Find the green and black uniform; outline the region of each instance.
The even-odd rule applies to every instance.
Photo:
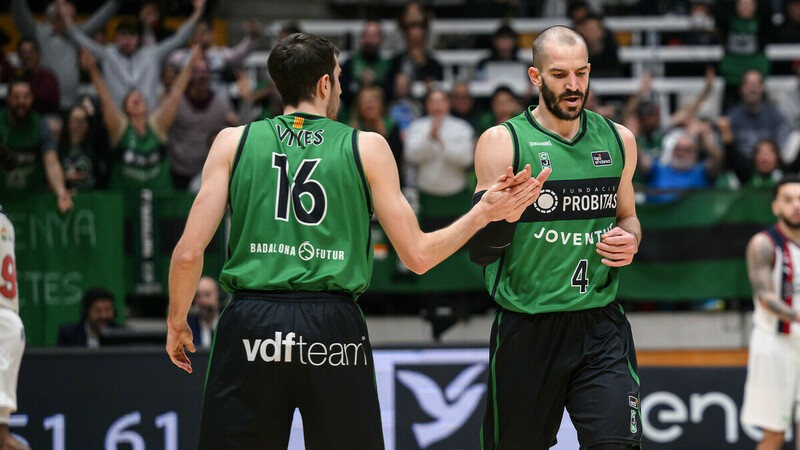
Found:
[[[616,226],[617,192],[625,161],[625,150],[614,124],[596,113],[585,111],[580,117],[580,130],[570,142],[539,126],[530,109],[504,124],[513,138],[515,171],[530,163],[534,173],[546,167],[553,169],[536,203],[528,208],[519,221],[511,243],[498,260],[485,268],[486,287],[499,306],[493,325],[490,344],[491,368],[487,409],[481,434],[482,448],[543,449],[553,446],[565,406],[577,430],[582,449],[602,444],[641,445],[641,423],[638,408],[639,389],[634,348],[628,322],[615,299],[618,283],[618,270],[602,264],[596,246],[601,236]]]
[[[206,385],[200,437],[200,448],[286,449],[294,410],[298,407],[303,417],[306,448],[380,449],[384,447],[371,348],[364,320],[355,299],[367,289],[373,267],[369,223],[372,212],[371,199],[358,150],[356,129],[320,116],[296,113],[252,123],[243,130],[230,175],[230,228],[229,257],[220,276],[221,286],[234,296],[218,323]]]
[[[8,109],[0,110],[0,145],[5,146],[14,152],[17,158],[18,164],[17,168],[10,172],[0,171],[0,196],[5,199],[18,198],[25,195],[45,192],[46,183],[43,157],[46,152],[55,150],[55,145],[52,133],[38,114],[34,112],[30,112],[27,118],[16,127],[11,124]]]

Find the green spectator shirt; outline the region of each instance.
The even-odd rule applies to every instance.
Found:
[[[0,171],[0,195],[5,198],[41,192],[45,186],[45,175],[42,158],[46,152],[55,150],[51,133],[42,119],[37,113],[31,112],[27,120],[18,128],[13,127],[10,122],[8,109],[0,110],[0,145],[5,145],[17,155],[18,166],[15,170],[8,173]]]

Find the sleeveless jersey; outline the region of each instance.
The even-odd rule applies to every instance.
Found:
[[[113,165],[109,181],[109,187],[113,189],[150,189],[167,190],[172,188],[172,184],[165,144],[159,139],[148,123],[145,135],[141,136],[129,122],[117,146],[115,152],[117,160]]]
[[[19,304],[15,250],[15,234],[14,227],[4,211],[0,208],[0,307],[10,309],[17,313],[19,312]]]
[[[41,156],[42,152],[40,146],[40,134],[41,118],[37,113],[31,112],[29,118],[21,128],[12,127],[8,116],[9,110],[0,110],[0,145],[4,145],[10,149],[17,155],[18,165],[16,169],[7,173],[0,170],[0,192],[6,199],[29,193],[43,192],[45,185],[45,175]]]
[[[224,266],[220,278],[221,286],[228,292],[245,290],[342,291],[357,295],[363,293],[369,284],[372,268],[372,250],[369,225],[372,212],[371,198],[358,150],[357,131],[350,127],[323,117],[299,112],[251,123],[244,129],[231,171],[229,257]]]
[[[616,221],[617,191],[625,160],[624,146],[614,124],[596,113],[586,110],[580,115],[580,130],[570,142],[545,129],[534,120],[531,108],[505,123],[514,141],[514,164],[516,172],[529,163],[535,176],[545,166],[553,169],[537,201],[524,212],[517,226],[512,242],[496,262],[486,267],[485,274],[486,287],[498,304],[509,310],[531,314],[558,311],[573,311],[605,306],[615,299],[618,285],[617,269],[602,264],[595,247],[602,234],[614,228]]]
[[[780,230],[776,224],[762,231],[770,238],[774,248],[774,260],[771,275],[771,280],[774,292],[796,311],[800,311],[800,247],[785,236]],[[766,308],[754,297],[755,309],[754,307],[753,321],[755,326],[769,333],[800,336],[800,324],[781,321],[777,316]]]

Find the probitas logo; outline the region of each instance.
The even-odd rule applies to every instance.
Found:
[[[282,362],[291,363],[296,355],[301,364],[310,364],[314,366],[320,366],[326,364],[333,366],[367,365],[367,358],[363,343],[340,343],[336,342],[327,344],[319,342],[306,342],[302,336],[289,332],[284,336],[282,331],[276,331],[274,338],[266,339],[242,339],[248,362],[255,362],[258,357],[265,362]],[[362,341],[366,341],[366,337],[362,336]]]

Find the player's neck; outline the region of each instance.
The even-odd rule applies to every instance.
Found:
[[[289,105],[285,106],[284,110],[284,114],[291,114],[299,112],[321,116],[325,117],[326,113],[327,105],[321,104],[323,103],[319,100],[313,102],[307,101],[302,101],[297,104],[293,106]]]
[[[795,229],[788,226],[782,221],[778,221],[778,226],[781,232],[792,241],[800,246],[800,229]]]
[[[555,116],[543,105],[544,99],[540,98],[540,103],[532,112],[533,116],[539,124],[547,130],[570,142],[577,134],[580,128],[581,121],[580,116],[577,119],[569,121],[560,119]]]

